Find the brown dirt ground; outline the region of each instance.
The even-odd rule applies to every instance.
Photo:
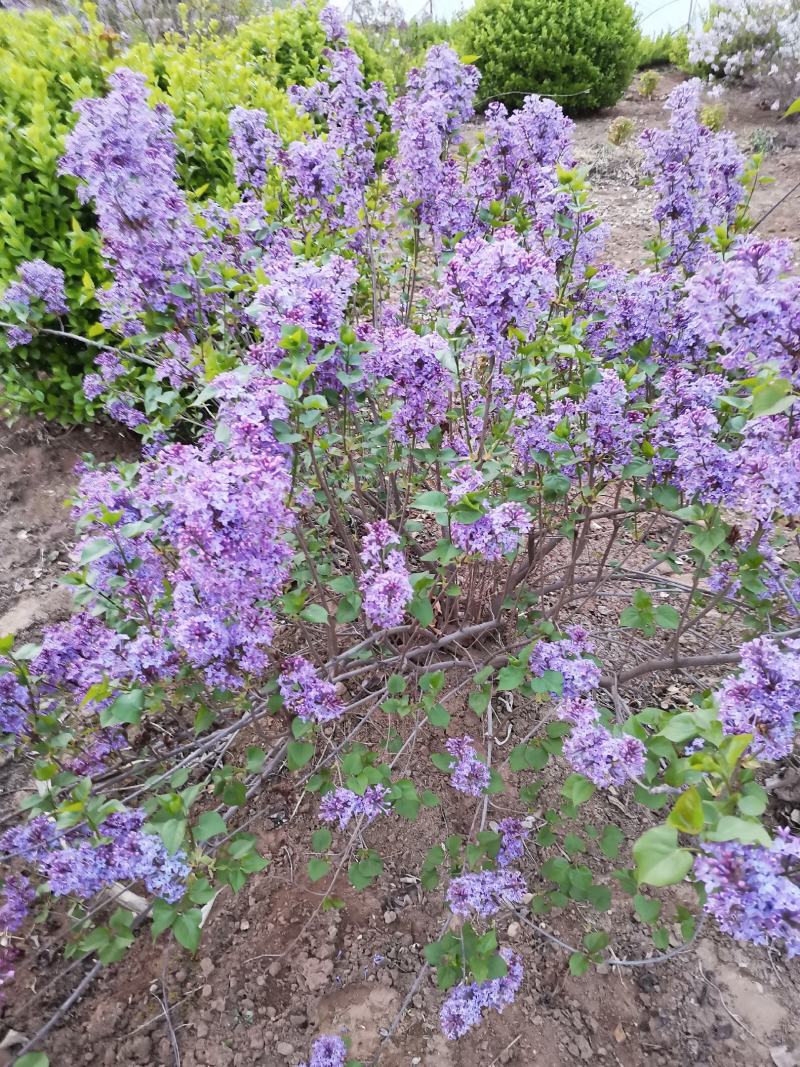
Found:
[[[343,1031],[352,1039],[351,1054],[368,1061],[378,1050],[381,1031],[393,1021],[421,966],[423,945],[436,937],[446,914],[437,893],[422,894],[416,877],[428,846],[452,832],[468,832],[475,811],[453,795],[414,824],[392,822],[389,848],[380,819],[365,832],[366,842],[385,853],[386,871],[376,886],[358,895],[341,879],[335,887],[344,907],[315,914],[323,893],[304,876],[316,801],[307,798],[296,808],[291,788],[266,791],[253,829],[272,864],[236,897],[226,889],[215,902],[198,958],[143,938],[123,962],[107,970],[45,1043],[52,1067],[176,1064],[157,996],[168,995],[183,1067],[291,1067],[306,1058],[314,1034]],[[522,953],[525,981],[516,1004],[455,1045],[444,1040],[437,1026],[441,996],[427,979],[413,997],[396,1036],[382,1045],[383,1067],[492,1067],[496,1064],[559,1067],[578,1062],[624,1067],[706,1064],[710,1067],[798,1066],[800,1062],[798,968],[774,953],[722,939],[708,923],[695,950],[657,967],[595,970],[576,980],[568,974],[565,955],[513,920],[500,922],[501,940]],[[19,423],[0,435],[0,551],[6,567],[0,578],[0,631],[32,632],[69,611],[57,579],[67,566],[72,524],[61,502],[73,482],[72,469],[82,453],[132,455],[132,441],[107,428],[64,432]],[[637,149],[607,144],[606,127],[619,114],[633,117],[638,130],[664,121],[661,103],[678,76],[667,73],[654,102],[642,100],[634,90],[612,111],[578,124],[577,141],[580,160],[591,166],[597,203],[612,229],[608,255],[623,265],[641,263],[651,194],[637,189]],[[22,963],[16,988],[0,1013],[2,1024],[30,1034],[63,999],[80,975],[48,986],[62,964],[54,948],[59,923],[54,919],[38,933],[38,947]],[[776,182],[755,195],[756,218],[789,191],[800,170],[800,131],[757,109],[748,98],[735,96],[730,103],[730,125],[746,148],[758,128],[773,132],[776,146],[763,168]],[[599,916],[580,907],[548,917],[546,925],[574,944],[592,926],[613,930],[616,951],[634,958],[653,952],[646,928],[631,920],[629,903],[617,892],[612,912]],[[646,826],[640,808],[623,792],[587,803],[575,831],[613,819],[630,841]],[[512,745],[537,723],[541,707],[498,708],[497,734],[513,726]],[[766,236],[799,236],[796,194],[771,214],[760,229]],[[442,779],[429,762],[427,744],[420,740],[411,755],[416,773],[439,791]],[[633,707],[682,697],[666,684],[625,694]],[[541,806],[531,814],[538,827],[551,789],[556,795],[564,771],[547,769]],[[539,865],[553,851],[530,846],[523,869],[535,889]],[[456,703],[450,733],[481,730]],[[598,600],[585,607],[596,625],[618,609]],[[246,739],[266,746],[279,728],[273,723]],[[508,811],[502,794],[490,807],[490,822]],[[665,893],[662,897],[668,916],[681,894]],[[599,860],[600,880],[608,880],[612,864]]]

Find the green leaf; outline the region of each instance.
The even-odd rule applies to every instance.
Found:
[[[735,840],[745,844],[757,844],[767,847],[771,846],[771,838],[765,829],[760,823],[748,821],[732,815],[724,815],[720,819],[714,831],[705,834],[709,841],[726,841]]]
[[[49,1067],[50,1062],[48,1057],[45,1053],[39,1052],[29,1052],[18,1058],[14,1062],[15,1067]]]
[[[666,604],[663,604],[656,607],[654,614],[655,621],[658,626],[665,629],[677,629],[680,623],[680,615],[676,609]]]
[[[594,784],[582,775],[576,773],[569,776],[562,787],[561,794],[575,805],[578,806],[586,801],[591,797],[595,790]]]
[[[661,903],[658,899],[649,898],[637,893],[633,899],[634,907],[637,914],[645,923],[653,923],[659,917],[661,910]]]
[[[637,875],[639,882],[659,887],[675,884],[683,879],[692,867],[693,857],[688,850],[679,848],[677,842],[677,831],[673,826],[661,825],[647,831],[634,843],[633,852]]]
[[[416,509],[428,511],[446,511],[448,500],[446,493],[434,491],[427,491],[420,494],[413,500],[412,505]]]
[[[309,604],[300,613],[300,617],[309,622],[319,624],[326,624],[328,620],[328,614],[324,607],[318,604]]]
[[[195,841],[200,842],[206,841],[215,835],[225,833],[227,829],[226,825],[220,814],[214,811],[205,813],[199,817],[196,824],[193,829],[193,834]]]
[[[447,753],[437,753],[431,753],[431,760],[435,767],[441,771],[448,773],[455,762],[453,757]]]
[[[704,823],[704,816],[702,802],[698,789],[693,785],[678,797],[667,819],[667,823],[681,832],[693,835],[697,834],[702,830]]]
[[[92,562],[104,557],[114,550],[115,546],[113,542],[107,538],[99,538],[89,542],[83,550],[80,559],[81,566],[84,566]]]
[[[308,877],[311,882],[316,882],[325,877],[330,869],[330,861],[317,857],[313,857],[308,861],[307,868]]]
[[[312,834],[311,841],[312,849],[316,852],[324,852],[329,848],[332,842],[332,832],[327,828],[324,827],[317,830]]]
[[[437,703],[425,709],[428,719],[433,726],[442,728],[446,728],[450,721],[450,715],[441,704]]]
[[[345,596],[339,603],[337,607],[336,618],[337,623],[344,624],[354,621],[358,616],[361,608],[362,600],[361,596],[357,593],[353,592]]]
[[[199,909],[191,909],[178,916],[172,928],[176,939],[181,945],[193,954],[197,951],[201,937],[201,930],[200,925],[202,914]]]
[[[307,764],[313,756],[315,751],[315,746],[309,742],[293,740],[287,744],[287,766],[290,771],[298,770]]]
[[[433,621],[434,613],[430,600],[427,596],[417,593],[408,605],[408,610],[415,619],[424,627],[428,627]]]
[[[785,379],[779,379],[772,382],[757,386],[753,393],[752,404],[752,413],[754,417],[766,416],[784,411],[792,405],[795,398],[791,395],[792,389],[791,382]]]
[[[103,709],[100,714],[100,723],[102,727],[121,724],[135,724],[140,721],[145,703],[145,695],[143,690],[134,690],[130,692],[121,694],[109,707]]]
[[[787,108],[782,117],[784,118],[789,117],[795,114],[800,113],[800,97]]]
[[[580,952],[573,952],[569,959],[569,969],[571,974],[575,977],[580,977],[589,969],[590,962],[587,956]]]
[[[499,691],[510,691],[515,689],[522,685],[526,676],[526,672],[524,668],[517,666],[506,666],[499,671],[497,684]]]
[[[180,849],[184,841],[186,829],[186,820],[182,818],[170,819],[160,823],[153,824],[169,853],[174,854]]]
[[[613,860],[617,858],[624,836],[618,826],[611,824],[607,824],[604,828],[603,832],[598,844],[601,851],[608,859]]]

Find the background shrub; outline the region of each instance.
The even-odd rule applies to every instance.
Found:
[[[637,63],[639,35],[632,10],[624,0],[479,0],[465,18],[464,29],[468,51],[478,56],[477,63],[483,75],[480,91],[481,99],[500,98],[509,106],[521,105],[524,94],[533,92],[555,96],[564,109],[575,115],[614,104],[628,85]]]
[[[153,89],[151,103],[166,102],[174,112],[180,179],[189,196],[197,200],[211,197],[228,204],[236,197],[228,138],[228,112],[236,105],[263,108],[284,140],[294,140],[309,123],[288,103],[286,86],[316,80],[326,40],[315,13],[322,5],[318,0],[307,7],[279,10],[245,24],[228,36],[170,34],[154,45],[142,41],[126,52],[118,50],[119,39],[89,13],[86,23],[47,12],[0,12],[0,224],[5,238],[0,247],[0,293],[4,290],[20,262],[40,258],[64,270],[71,313],[65,329],[77,334],[97,336],[98,308],[93,294],[107,279],[92,211],[78,202],[73,179],[57,174],[65,137],[75,122],[73,104],[80,98],[104,93],[107,74],[121,64],[145,73]],[[0,370],[4,406],[66,422],[86,419],[92,411],[82,392],[81,381],[93,358],[83,344],[39,336],[30,346],[10,352],[0,346]],[[350,39],[362,58],[368,80],[386,77],[387,67],[356,30]]]

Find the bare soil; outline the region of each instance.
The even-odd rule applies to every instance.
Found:
[[[776,953],[729,941],[707,923],[692,951],[655,967],[599,968],[576,980],[568,974],[567,955],[513,917],[500,922],[501,940],[521,953],[526,973],[517,1003],[457,1043],[446,1042],[437,1027],[441,995],[428,975],[411,998],[395,1035],[381,1045],[381,1036],[397,1017],[423,964],[422,950],[440,931],[447,914],[437,893],[422,893],[417,876],[426,849],[449,833],[469,833],[475,807],[449,792],[442,807],[423,811],[417,823],[375,821],[364,840],[382,853],[386,871],[377,886],[358,895],[341,877],[334,888],[342,906],[329,911],[320,907],[327,882],[310,884],[304,873],[317,802],[278,785],[255,800],[258,817],[251,827],[271,865],[235,896],[227,889],[215,901],[198,957],[143,937],[123,961],[105,971],[43,1044],[54,1067],[177,1064],[187,1067],[292,1067],[307,1058],[310,1042],[319,1033],[340,1032],[352,1039],[351,1055],[367,1062],[379,1053],[383,1067],[493,1067],[497,1064],[552,1067],[582,1063],[624,1067],[800,1065],[800,969]],[[132,439],[106,427],[65,432],[20,423],[0,435],[0,632],[32,633],[67,614],[69,600],[57,583],[68,562],[72,526],[63,502],[74,481],[72,469],[84,451],[103,457],[135,454]],[[607,127],[617,115],[629,115],[640,129],[664,123],[663,98],[679,76],[666,73],[654,101],[644,101],[633,89],[615,109],[577,125],[577,149],[582,162],[590,166],[597,203],[611,228],[608,255],[623,266],[642,263],[652,193],[638,188],[638,150],[631,144],[616,148],[607,143]],[[79,966],[61,980],[56,917],[39,930],[0,1013],[1,1027],[31,1034],[58,1006],[86,969]],[[764,171],[776,181],[755,194],[754,217],[759,217],[791,189],[800,172],[800,131],[738,95],[729,101],[729,124],[745,148],[759,129],[771,132],[774,149],[765,159]],[[612,911],[600,915],[581,906],[534,921],[574,945],[589,929],[606,928],[619,955],[635,959],[654,953],[648,929],[632,919],[629,902],[617,890]],[[645,828],[647,815],[624,791],[585,804],[574,832],[613,820],[630,842]],[[511,747],[543,721],[542,706],[498,707],[495,733]],[[767,216],[759,230],[767,236],[800,237],[796,193]],[[409,753],[418,782],[443,792],[425,740]],[[656,682],[625,695],[633,706],[682,699],[679,688]],[[557,796],[565,771],[549,766],[540,807],[531,814],[534,828],[541,825],[548,798]],[[535,891],[541,863],[556,851],[530,846],[523,869]],[[587,838],[588,856],[610,886],[612,868],[631,862],[625,851],[615,864],[605,862]],[[457,703],[450,733],[480,732],[481,726]],[[596,626],[620,608],[598,599],[585,607]],[[785,822],[800,803],[795,783],[773,815]],[[268,746],[281,728],[272,722],[246,740]],[[667,917],[691,899],[670,891],[661,895]],[[502,794],[490,806],[488,824],[513,810]],[[180,1057],[175,1054],[159,999],[167,998]],[[0,1049],[0,1066],[11,1060],[13,1048]],[[680,944],[677,928],[670,924],[671,942]],[[377,731],[363,740],[382,743]]]

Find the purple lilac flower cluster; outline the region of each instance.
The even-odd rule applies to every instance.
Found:
[[[229,114],[228,120],[231,133],[230,146],[234,161],[234,172],[237,185],[249,194],[260,193],[266,182],[268,167],[274,165],[280,145],[278,137],[267,125],[267,113],[260,109],[250,109],[237,105]]]
[[[103,239],[103,250],[115,277],[111,288],[99,291],[104,323],[110,327],[136,319],[145,311],[183,310],[188,306],[186,298],[177,296],[171,287],[190,281],[187,271],[190,257],[202,247],[202,236],[193,221],[176,179],[176,150],[172,130],[173,116],[167,105],[147,106],[149,93],[144,75],[120,67],[109,76],[110,92],[104,98],[80,100],[75,106],[81,117],[67,138],[65,154],[59,165],[61,172],[79,178],[78,196],[83,203],[93,201]]]
[[[447,267],[446,284],[443,305],[450,315],[452,329],[466,331],[476,347],[510,352],[506,339],[510,327],[516,326],[530,335],[535,333],[537,324],[548,308],[555,292],[555,273],[553,265],[543,253],[527,251],[511,227],[494,233],[492,241],[481,237],[465,237],[459,244]]]
[[[454,789],[472,796],[481,796],[490,783],[490,772],[488,766],[479,760],[470,736],[466,735],[460,738],[450,738],[445,743],[446,751],[457,760],[452,770],[451,784]]]
[[[337,255],[333,255],[320,265],[298,257],[285,262],[277,261],[270,267],[270,284],[259,289],[250,313],[261,333],[262,339],[257,351],[251,350],[251,358],[269,370],[286,355],[279,346],[284,326],[304,330],[313,353],[337,341],[356,280],[357,273],[352,263]]]
[[[730,842],[718,843],[704,842],[702,853],[695,859],[694,873],[704,885],[707,893],[706,911],[715,917],[722,930],[736,939],[764,945],[783,940],[788,956],[800,956],[800,891],[795,874],[800,858],[800,838],[781,827],[769,848]]]
[[[645,768],[646,752],[644,744],[637,738],[627,735],[616,737],[601,723],[599,711],[591,700],[579,697],[566,700],[556,708],[559,717],[573,724],[573,731],[564,742],[563,753],[575,771],[584,775],[596,785],[602,788],[607,788],[612,785],[621,786],[631,779],[641,778]]]
[[[731,132],[714,133],[700,122],[698,116],[702,83],[696,79],[677,86],[670,94],[665,106],[671,113],[668,130],[647,130],[640,139],[645,152],[644,173],[652,178],[659,199],[653,217],[659,223],[662,235],[670,247],[668,262],[692,271],[703,256],[705,236],[712,235],[715,227],[732,223],[742,196],[741,177],[744,171],[744,161]]]
[[[78,830],[60,838],[61,847],[57,847],[58,834],[54,822],[43,815],[29,823],[6,831],[0,838],[0,850],[16,854],[35,864],[40,874],[48,881],[53,896],[71,896],[87,899],[116,882],[143,882],[149,891],[173,904],[184,894],[186,880],[191,872],[183,852],[169,853],[158,836],[144,832],[145,813],[137,810],[125,810],[108,816],[98,827],[98,841],[89,840]]]
[[[759,637],[741,647],[741,672],[724,680],[718,695],[720,719],[725,733],[733,735],[753,734],[752,748],[754,753],[763,759],[776,760],[788,755],[792,751],[794,736],[794,717],[800,707],[800,641],[788,640],[783,648],[771,637]]]
[[[29,881],[24,875],[11,875],[6,877],[0,891],[2,898],[0,905],[0,930],[3,934],[14,933],[20,929],[29,913],[31,905],[35,897],[35,892]]]
[[[475,914],[484,918],[496,914],[505,903],[513,905],[520,904],[528,891],[525,882],[521,874],[516,870],[506,868],[496,871],[489,870],[463,874],[451,880],[446,895],[449,906],[454,914],[465,917]]]
[[[594,650],[594,645],[587,631],[582,626],[574,625],[567,628],[565,639],[554,642],[538,641],[529,658],[529,664],[532,675],[537,678],[543,677],[546,671],[556,672],[562,675],[563,681],[561,695],[566,699],[579,697],[591,691],[598,685],[601,673],[599,667],[590,657]],[[560,695],[554,688],[550,693],[555,696]]]
[[[522,858],[526,841],[529,835],[528,831],[523,825],[522,821],[515,817],[507,817],[498,824],[497,829],[501,836],[501,846],[497,856],[497,862],[501,867],[505,867]]]
[[[0,736],[8,735],[12,744],[16,743],[16,739],[25,734],[32,709],[30,691],[20,684],[15,673],[13,664],[4,657],[0,657],[0,679]]]
[[[375,347],[364,361],[365,371],[377,379],[388,379],[387,395],[397,404],[391,415],[390,426],[393,439],[407,445],[413,439],[421,445],[433,428],[444,422],[454,384],[453,376],[443,363],[447,350],[447,343],[435,333],[422,336],[403,326],[393,326],[383,332]]]
[[[388,813],[390,809],[387,789],[380,785],[367,786],[362,796],[342,786],[326,794],[320,802],[319,816],[324,822],[336,822],[340,830],[344,830],[354,816],[363,817],[368,824],[379,815]]]
[[[451,487],[448,494],[449,503],[458,503],[465,495],[476,492],[481,489],[484,483],[483,474],[467,463],[454,469],[451,473]]]
[[[278,679],[278,687],[287,710],[304,720],[321,723],[333,720],[341,716],[345,710],[333,684],[319,677],[313,664],[298,655],[287,661]]]
[[[490,509],[487,513],[471,524],[452,523],[451,534],[453,543],[465,553],[479,555],[489,561],[498,561],[505,555],[517,550],[523,537],[528,533],[532,525],[531,516],[523,506],[512,502],[506,502]]]
[[[335,1035],[324,1035],[314,1040],[309,1061],[300,1065],[300,1067],[345,1067],[347,1055],[347,1050],[343,1040]]]
[[[520,958],[509,949],[504,947],[499,950],[507,966],[507,974],[501,978],[488,980],[481,983],[460,984],[450,992],[440,1011],[441,1030],[448,1039],[455,1040],[463,1036],[471,1029],[481,1023],[484,1010],[492,1009],[502,1013],[515,999],[522,982],[523,970]]]
[[[21,263],[17,271],[18,279],[8,286],[0,301],[4,306],[17,305],[26,313],[30,308],[32,301],[41,301],[46,311],[52,315],[64,315],[68,313],[68,307],[66,301],[64,272],[58,268],[51,266],[41,259]],[[13,348],[30,342],[32,338],[31,332],[23,326],[11,326],[6,331],[6,337],[9,347]]]
[[[410,575],[402,552],[392,546],[400,543],[398,535],[383,519],[367,525],[367,531],[362,544],[361,561],[365,568],[360,579],[365,614],[371,625],[379,629],[389,629],[402,624],[407,606],[413,597]]]

